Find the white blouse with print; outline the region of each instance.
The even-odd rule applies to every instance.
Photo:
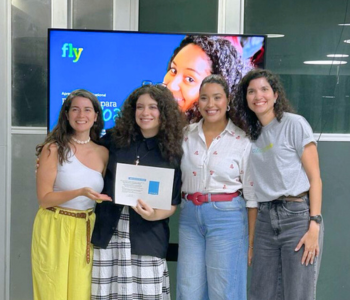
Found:
[[[191,194],[198,192],[205,194],[210,193],[233,193],[239,190],[243,190],[244,197],[247,202],[246,207],[257,207],[252,180],[250,175],[249,158],[251,148],[251,144],[245,133],[230,120],[229,121],[224,131],[212,141],[211,145],[207,148],[202,126],[203,119],[197,123],[188,125],[185,129],[183,142],[182,144],[184,152],[181,163],[182,177],[182,191]]]

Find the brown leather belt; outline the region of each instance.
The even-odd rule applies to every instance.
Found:
[[[239,196],[241,193],[238,191],[234,193],[228,193],[214,194],[208,193],[210,194],[204,194],[197,192],[193,194],[189,194],[184,192],[182,192],[182,198],[191,201],[196,205],[201,205],[204,203],[211,202],[226,201],[230,201],[235,197]]]
[[[309,192],[307,191],[308,192],[304,192],[296,196],[282,196],[276,200],[280,200],[299,202],[303,201],[302,198],[303,197],[307,195],[308,195]]]
[[[93,211],[87,212],[89,213],[82,212],[78,212],[76,213],[69,211],[64,210],[60,208],[50,207],[48,208],[46,208],[46,209],[55,213],[58,211],[58,214],[64,215],[77,218],[86,219],[87,227],[87,239],[86,256],[86,260],[89,265],[90,261],[90,237],[91,227],[90,220],[91,219],[87,218],[93,214]]]

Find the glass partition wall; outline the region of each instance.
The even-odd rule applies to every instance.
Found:
[[[267,68],[279,74],[284,84],[288,96],[296,111],[305,117],[310,123],[314,131],[320,133],[350,133],[350,34],[350,19],[348,1],[344,0],[329,1],[325,0],[315,1],[305,1],[300,0],[290,1],[271,0],[267,1],[245,0],[244,25],[244,33],[269,34],[267,45]]]

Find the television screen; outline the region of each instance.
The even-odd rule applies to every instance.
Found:
[[[226,73],[232,73],[234,78],[229,84],[233,86],[240,78],[237,73],[244,74],[250,69],[256,67],[264,67],[265,49],[265,37],[248,35],[189,34],[175,34],[109,31],[99,31],[56,29],[49,29],[48,50],[49,75],[48,100],[48,131],[52,130],[56,124],[62,103],[70,92],[77,89],[85,89],[95,94],[101,103],[106,129],[113,127],[117,115],[124,101],[133,90],[143,84],[165,83],[173,93],[181,108],[189,117],[198,97],[198,92],[200,83],[207,73],[221,73],[217,70],[227,68]]]

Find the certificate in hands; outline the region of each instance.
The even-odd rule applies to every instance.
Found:
[[[114,203],[132,206],[136,206],[138,199],[141,199],[153,208],[169,210],[171,209],[171,204],[173,187],[174,173],[174,169],[163,168],[117,163],[116,170],[115,193]]]

